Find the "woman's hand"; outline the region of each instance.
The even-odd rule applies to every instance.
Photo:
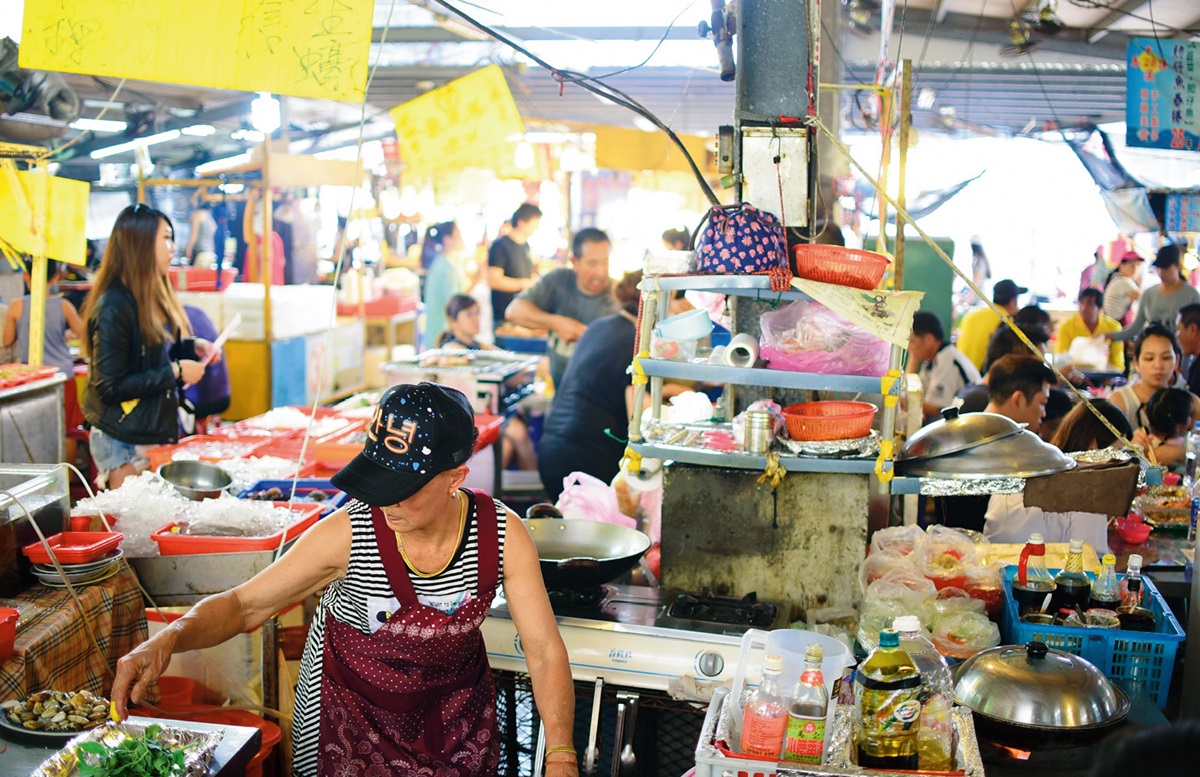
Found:
[[[186,385],[196,385],[203,377],[205,373],[205,366],[199,362],[192,360],[182,360],[178,362],[180,371],[179,379]]]
[[[194,345],[196,353],[202,360],[208,357],[209,352],[213,354],[209,361],[213,363],[220,362],[223,357],[222,349],[216,347],[213,343],[202,338],[194,338]]]
[[[144,700],[150,685],[165,671],[171,659],[173,646],[173,632],[167,629],[140,645],[132,651],[118,660],[116,673],[110,697],[115,706],[118,714],[122,720],[128,717],[127,701],[131,701],[136,704]]]

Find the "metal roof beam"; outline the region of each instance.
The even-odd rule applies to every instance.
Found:
[[[200,108],[194,116],[186,118],[171,118],[153,127],[147,134],[154,134],[175,129],[180,129],[197,124],[211,123],[237,117],[249,116],[251,103],[253,96],[244,97],[211,109]],[[61,161],[87,157],[92,151],[136,139],[128,136],[108,136],[101,138],[94,135],[91,139],[80,142],[69,148]]]
[[[1112,10],[1095,23],[1094,27],[1087,39],[1088,43],[1094,44],[1112,32],[1110,28],[1114,23],[1122,19],[1127,15],[1149,4],[1147,0],[1123,0],[1112,6]]]
[[[981,21],[977,15],[948,12],[941,21],[937,17],[941,10],[928,10],[909,7],[904,16],[905,29],[910,33],[923,36],[932,16],[936,26],[935,36],[944,39],[967,41],[973,39],[978,43],[989,43],[1003,46],[1011,43],[1008,18],[986,17]],[[1038,51],[1059,53],[1119,61],[1123,62],[1127,35],[1113,30],[1116,40],[1102,44],[1090,43],[1087,37],[1088,31],[1076,28],[1068,28],[1056,36],[1035,36],[1042,43]],[[1123,0],[1127,3],[1138,4],[1145,0]]]
[[[533,27],[495,27],[496,31],[508,38],[523,41],[561,41],[565,40],[602,41],[657,41],[665,36],[667,40],[699,40],[695,24],[674,25],[669,29],[665,26],[619,26],[547,28]],[[437,26],[418,27],[392,27],[387,30],[387,43],[418,43],[459,42],[467,39],[455,31]],[[373,28],[372,42],[381,43],[383,28]],[[697,20],[703,17],[698,14]]]

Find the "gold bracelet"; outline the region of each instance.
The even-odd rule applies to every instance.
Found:
[[[565,746],[559,746],[548,748],[545,754],[548,756],[555,753],[568,753],[572,755],[577,755],[576,749],[572,746],[567,745]]]

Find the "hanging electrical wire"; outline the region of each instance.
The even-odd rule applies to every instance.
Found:
[[[446,0],[434,0],[439,4],[476,28],[517,51],[547,70],[560,86],[560,92],[565,84],[574,84],[642,117],[664,132],[681,153],[709,202],[716,207],[720,202],[686,147],[673,130],[652,112],[635,99],[621,90],[586,74],[557,68],[494,29],[470,16]]]

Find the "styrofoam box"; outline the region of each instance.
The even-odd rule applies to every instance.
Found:
[[[335,289],[330,285],[303,285],[273,286],[271,290],[272,324],[272,339],[282,339],[324,331],[334,324],[335,318]],[[242,321],[234,340],[263,340],[264,333],[263,285],[234,283],[223,294],[223,323],[240,312]]]

